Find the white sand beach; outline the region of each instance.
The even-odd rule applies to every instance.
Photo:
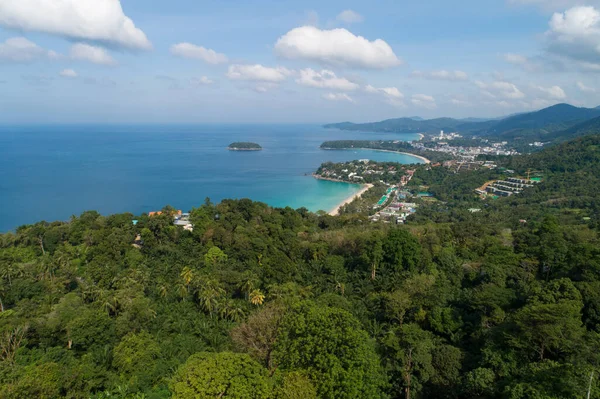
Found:
[[[329,212],[329,215],[334,216],[338,215],[339,213],[340,208],[345,205],[350,203],[360,196],[374,186],[371,184],[365,184],[358,192],[351,196],[347,198],[336,206],[333,210]]]

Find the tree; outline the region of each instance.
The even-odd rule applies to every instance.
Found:
[[[583,303],[579,292],[569,279],[560,279],[548,283],[532,295],[529,299],[529,303],[518,311],[513,318],[517,329],[510,338],[510,342],[515,346],[530,352],[536,353],[539,360],[544,360],[548,354],[559,357],[571,352],[580,344],[585,331],[582,321],[582,315]]]
[[[241,399],[265,399],[269,397],[270,391],[265,369],[247,355],[224,352],[222,353],[199,353],[191,356],[177,371],[171,382],[170,387],[173,394],[173,399],[222,398]]]
[[[158,344],[148,332],[141,332],[138,334],[129,334],[123,338],[119,344],[113,349],[113,364],[117,369],[121,373],[128,377],[135,376],[139,377],[149,375],[149,371],[153,369],[153,365],[160,352],[160,348]]]
[[[434,337],[430,332],[422,330],[417,324],[406,324],[394,329],[384,338],[384,346],[386,355],[385,360],[385,364],[394,377],[392,381],[397,394],[403,393],[406,399],[410,399],[412,395],[418,393],[426,382],[434,375],[435,371],[433,364],[433,353],[435,348]]]
[[[310,379],[302,372],[291,372],[286,374],[285,374],[280,384],[274,390],[273,399],[317,399],[317,391]]]
[[[306,370],[317,389],[319,398],[375,398],[384,396],[383,390],[386,385],[386,379],[380,367],[379,360],[367,334],[361,329],[357,320],[345,310],[319,306],[311,302],[303,302],[296,305],[284,316],[280,328],[280,333],[275,344],[275,360],[283,370]]]
[[[226,262],[228,258],[226,254],[219,248],[215,246],[212,246],[205,255],[204,258],[206,264],[210,265],[215,266],[220,263],[225,262]]]
[[[231,336],[234,343],[241,349],[246,351],[256,360],[270,370],[274,370],[276,366],[273,362],[272,356],[274,347],[277,337],[278,330],[285,311],[284,307],[272,302],[266,305],[258,312],[251,315],[246,322],[232,329]]]

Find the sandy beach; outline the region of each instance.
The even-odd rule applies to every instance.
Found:
[[[374,186],[371,184],[365,184],[357,193],[349,197],[337,205],[333,210],[329,212],[329,215],[334,216],[338,215],[340,208],[345,205],[350,203],[361,196],[363,194],[371,188]]]
[[[375,151],[387,152],[401,154],[407,155],[420,159],[426,164],[430,164],[431,162],[430,160],[422,156],[410,153],[397,151],[390,150],[376,149],[367,148],[367,149]]]
[[[329,150],[333,151],[342,150],[369,150],[376,151],[393,153],[406,155],[414,157],[420,159],[426,164],[428,164],[432,162],[428,159],[422,156],[410,153],[398,151],[370,148],[345,148],[341,149],[331,148],[322,148],[322,150]]]

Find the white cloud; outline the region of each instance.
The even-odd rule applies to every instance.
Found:
[[[587,6],[578,6],[569,9],[563,13],[554,13],[549,23],[550,29],[545,33],[548,40],[548,49],[552,52],[561,56],[577,60],[596,64],[600,63],[600,11],[593,7]]]
[[[234,64],[229,66],[228,71],[226,75],[229,79],[234,80],[255,81],[277,83],[283,82],[293,72],[283,67],[275,67],[277,68],[266,67],[259,64],[251,65]]]
[[[354,101],[348,94],[344,93],[328,93],[321,96],[325,99],[331,101],[343,101],[352,102],[353,104]]]
[[[212,80],[206,76],[203,76],[199,78],[193,78],[189,79],[189,83],[194,86],[210,85],[213,84],[213,80]]]
[[[340,14],[337,15],[336,20],[349,24],[363,22],[364,18],[363,16],[352,10],[343,10]]]
[[[58,74],[62,77],[71,78],[75,78],[79,75],[72,69],[64,69]]]
[[[548,98],[561,100],[566,98],[566,94],[562,88],[558,86],[554,86],[548,87],[548,88],[540,86],[534,86],[534,88],[541,92],[545,94]]]
[[[71,46],[70,53],[70,57],[75,60],[85,61],[101,65],[112,66],[117,65],[117,63],[104,48],[87,44],[81,43],[77,43]]]
[[[27,31],[38,31],[74,39],[104,42],[126,48],[147,50],[153,47],[143,31],[137,28],[132,20],[124,14],[119,0],[1,0],[0,5],[0,24],[7,27]]]
[[[377,88],[371,85],[367,85],[364,90],[369,93],[382,95],[386,100],[389,104],[396,106],[404,106],[403,97],[404,99],[404,94],[400,92],[399,88],[393,87],[389,87]]]
[[[5,42],[0,43],[0,61],[25,63],[43,59],[55,59],[60,57],[56,52],[50,50],[46,50],[23,37],[8,38]]]
[[[481,81],[476,81],[475,84],[481,89],[483,94],[491,98],[518,99],[525,97],[525,95],[517,86],[512,83],[504,81],[496,81],[489,83],[485,83]]]
[[[570,7],[574,5],[584,3],[583,1],[569,0],[508,0],[509,3],[519,5],[528,5],[537,6],[545,10],[549,11],[553,11]],[[586,0],[585,3],[589,5],[600,5],[600,0]]]
[[[309,68],[300,70],[300,75],[296,82],[301,85],[310,87],[346,91],[351,91],[357,89],[359,85],[345,78],[337,77],[335,73],[329,70],[322,70],[319,72]]]
[[[411,97],[411,102],[416,106],[429,109],[433,109],[437,108],[437,105],[435,100],[432,96],[421,94],[416,94]]]
[[[468,76],[465,72],[457,70],[455,71],[440,70],[436,71],[427,72],[416,70],[411,75],[415,77],[433,80],[459,81],[464,81],[468,80]]]
[[[173,55],[185,58],[201,60],[209,64],[218,64],[227,63],[229,58],[224,54],[218,53],[211,49],[184,42],[177,44],[171,46],[170,51]]]
[[[543,65],[539,61],[534,61],[528,57],[523,55],[512,53],[507,53],[502,55],[502,57],[506,62],[519,67],[529,72],[537,71],[542,69]]]
[[[289,59],[297,59],[314,61],[329,65],[373,69],[383,69],[399,65],[401,61],[394,53],[391,47],[384,41],[380,39],[370,41],[361,36],[356,36],[345,29],[321,30],[312,26],[303,26],[290,31],[278,39],[275,45],[275,51],[279,56]]]
[[[580,82],[577,82],[577,86],[582,92],[595,93],[597,90],[595,88],[587,86],[582,82],[578,81]]]

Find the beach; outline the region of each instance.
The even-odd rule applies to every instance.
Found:
[[[412,157],[422,160],[424,164],[430,164],[431,162],[430,160],[422,156],[411,153],[404,152],[398,151],[381,149],[369,148],[345,148],[341,149],[333,148],[321,148],[322,150],[333,151],[337,151],[360,150],[367,150],[379,152],[395,153],[396,154],[406,155]]]
[[[341,207],[352,202],[374,186],[371,184],[365,184],[361,189],[361,190],[346,199],[338,204],[334,209],[329,212],[329,215],[334,216],[338,215]]]

